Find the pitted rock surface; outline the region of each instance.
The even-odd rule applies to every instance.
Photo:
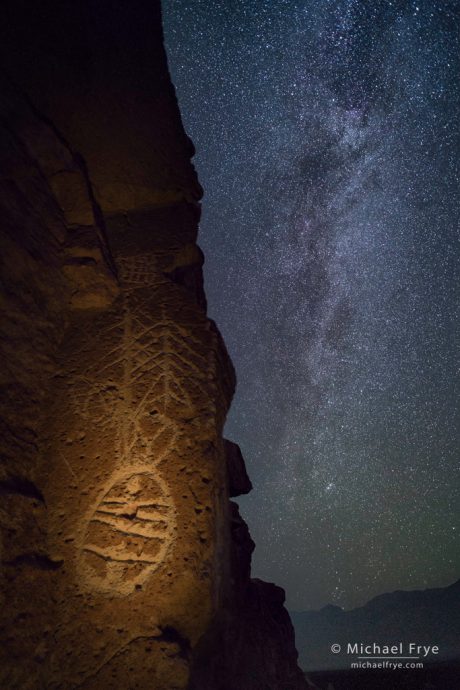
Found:
[[[186,690],[299,690],[306,686],[297,667],[293,634],[279,588],[249,579],[253,542],[236,506],[228,499],[252,489],[238,445],[221,437],[235,385],[234,370],[216,325],[207,317],[202,275],[203,254],[196,243],[202,191],[190,160],[194,149],[183,129],[163,47],[160,2],[122,3],[109,0],[22,2],[6,0],[0,31],[2,101],[0,105],[0,209],[1,398],[0,537],[0,687],[10,690]]]

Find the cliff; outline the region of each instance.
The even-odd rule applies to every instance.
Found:
[[[113,0],[85,0],[76,3],[47,0],[41,3],[5,2],[0,42],[2,99],[0,109],[1,211],[1,416],[0,521],[1,643],[0,686],[7,688],[130,688],[170,690],[189,687],[197,690],[294,689],[306,687],[296,662],[293,633],[280,588],[250,578],[251,541],[246,526],[229,498],[251,489],[238,446],[222,438],[222,429],[235,386],[234,370],[215,324],[207,318],[202,278],[202,254],[196,243],[202,191],[191,163],[193,148],[183,129],[164,54],[160,2],[118,3]]]

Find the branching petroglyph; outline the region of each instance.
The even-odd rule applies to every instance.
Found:
[[[165,279],[155,271],[155,265],[149,258],[133,257],[122,260],[120,271],[123,289],[123,302],[121,315],[116,322],[105,326],[99,334],[99,343],[108,343],[97,362],[91,361],[86,370],[76,383],[74,401],[76,413],[101,431],[113,435],[116,462],[113,475],[105,486],[101,488],[85,519],[79,542],[79,561],[82,580],[93,589],[108,593],[128,594],[138,587],[162,564],[173,544],[175,525],[175,508],[167,483],[160,473],[159,464],[165,461],[177,442],[180,422],[197,416],[197,400],[209,399],[209,360],[208,354],[184,317],[182,322],[170,311],[178,308],[168,300],[168,291],[161,289]]]

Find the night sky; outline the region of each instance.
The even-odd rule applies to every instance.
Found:
[[[185,126],[197,149],[195,163],[205,192],[200,241],[206,256],[205,276],[210,316],[218,322],[237,370],[238,386],[225,434],[241,446],[255,489],[238,500],[257,546],[253,559],[253,574],[285,587],[290,609],[317,608],[329,602],[351,608],[384,591],[444,586],[460,577],[460,506],[458,390],[459,244],[459,108],[460,2],[428,0],[407,1],[307,0],[163,0],[168,56]]]

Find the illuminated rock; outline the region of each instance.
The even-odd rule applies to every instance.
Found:
[[[238,655],[251,629],[247,646],[265,688],[304,688],[295,661],[295,652],[278,589],[249,580],[251,544],[247,529],[228,497],[251,489],[238,448],[221,437],[235,382],[233,368],[216,326],[206,315],[201,269],[203,256],[196,244],[201,189],[190,161],[193,149],[183,130],[164,54],[158,1],[136,4],[94,0],[72,3],[48,0],[24,10],[21,3],[7,1],[0,45],[8,78],[4,82],[0,139],[3,176],[0,185],[3,319],[0,344],[2,360],[2,464],[0,478],[2,628],[0,686],[13,690],[48,688],[179,690],[189,686],[202,690],[253,688],[247,653]],[[271,667],[267,666],[261,647],[265,633],[270,637]],[[278,634],[273,615],[283,621]]]

